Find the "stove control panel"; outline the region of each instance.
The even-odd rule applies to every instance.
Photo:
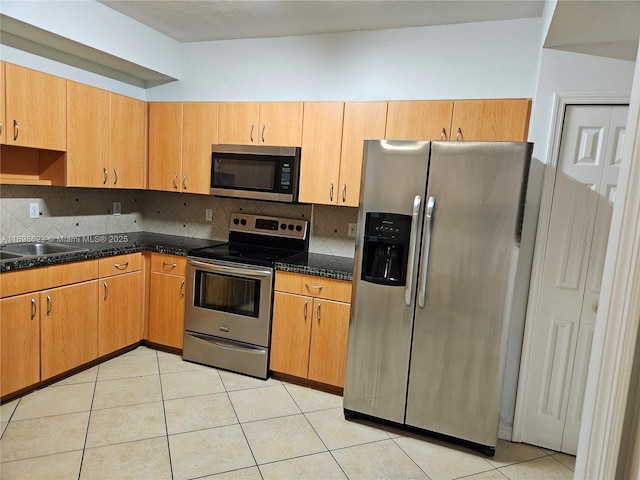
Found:
[[[238,213],[232,213],[230,221],[230,232],[240,232],[301,239],[304,240],[308,234],[308,220],[286,218],[257,215]]]

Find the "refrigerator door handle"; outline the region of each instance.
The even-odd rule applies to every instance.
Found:
[[[435,197],[429,197],[427,201],[425,217],[426,217],[426,231],[424,236],[422,254],[424,259],[419,290],[418,303],[419,308],[424,309],[426,300],[426,288],[428,268],[430,245],[432,233],[432,220],[435,203]]]
[[[414,275],[414,269],[417,246],[419,212],[422,200],[421,195],[415,195],[413,203],[410,240],[409,249],[408,263],[405,292],[405,306],[411,306],[412,300],[413,281]]]

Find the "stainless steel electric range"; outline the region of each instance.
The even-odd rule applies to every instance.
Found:
[[[283,218],[238,213],[231,215],[230,224],[229,243],[191,250],[187,257],[187,273],[183,359],[264,379],[268,378],[268,370],[275,262],[290,260],[308,254],[309,224],[306,220]]]

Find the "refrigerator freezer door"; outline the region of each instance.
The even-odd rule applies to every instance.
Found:
[[[416,279],[412,278],[403,286],[382,285],[362,280],[363,238],[367,212],[384,212],[402,214],[412,218],[416,207],[416,225],[412,230],[412,243],[419,251],[430,143],[425,141],[407,142],[396,142],[381,140],[370,140],[365,142],[365,151],[353,277],[353,294],[350,323],[344,398],[344,409],[401,423],[404,421],[411,337],[416,286]],[[417,271],[418,256],[410,254],[406,271]],[[407,285],[411,285],[408,307],[405,302],[405,290]],[[421,201],[416,205],[416,197]]]
[[[433,142],[427,196],[435,198],[431,229],[431,241],[428,269],[421,265],[418,284],[426,283],[425,308],[416,308],[406,414],[406,424],[493,447],[497,442],[502,376],[515,274],[519,252],[517,235],[523,179],[528,171],[531,144],[522,143]]]

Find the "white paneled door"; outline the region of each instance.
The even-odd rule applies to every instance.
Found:
[[[525,377],[525,410],[522,441],[572,454],[576,454],[582,408],[582,404],[600,291],[604,260],[621,156],[628,106],[582,105],[569,105],[566,109],[554,189],[538,305],[532,345],[532,368]]]

